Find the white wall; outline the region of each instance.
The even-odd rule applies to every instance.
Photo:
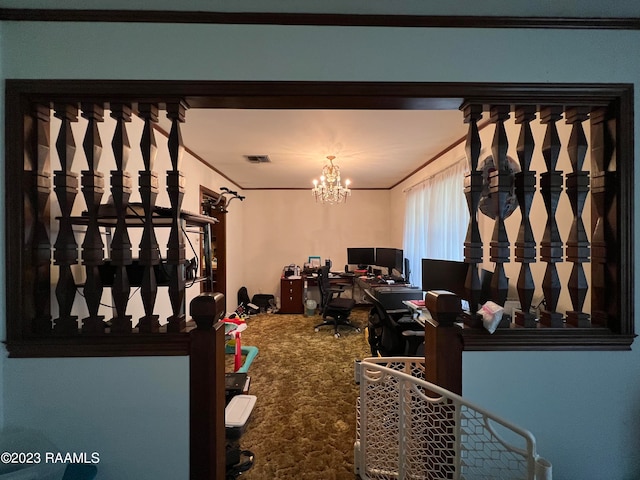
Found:
[[[5,22],[2,26],[2,78],[73,78],[247,80],[435,81],[452,82],[626,82],[638,84],[640,77],[640,59],[634,54],[640,41],[640,32],[628,31],[444,29],[247,26],[236,25],[84,24]],[[555,478],[608,479],[638,478],[637,432],[640,362],[637,348],[630,352],[464,353],[464,394],[533,431],[540,440],[540,452],[554,464]],[[35,425],[39,406],[27,401],[34,395],[47,395],[56,400],[55,418],[39,426],[64,448],[72,448],[85,440],[87,427],[102,434],[100,448],[108,451],[99,478],[144,478],[140,470],[156,468],[154,478],[182,478],[189,458],[184,447],[188,422],[187,404],[178,402],[173,395],[186,395],[185,358],[153,359],[6,360],[4,371],[4,420]],[[89,400],[101,397],[98,406],[124,403],[121,423],[110,409],[87,412],[84,402],[75,392],[96,392]],[[131,368],[124,380],[100,372]],[[167,447],[175,438],[182,446],[175,455],[167,455]],[[166,379],[167,395],[159,395],[158,378]],[[148,390],[155,394],[152,407],[140,393]],[[62,390],[50,380],[62,376]],[[158,426],[151,436],[142,425]],[[172,409],[171,425],[164,414]],[[116,424],[118,436],[108,435]],[[640,103],[635,99],[635,111],[640,111]],[[294,253],[296,259],[308,252]]]
[[[246,192],[245,209],[244,261],[245,283],[251,296],[256,293],[269,293],[279,297],[279,281],[284,266],[294,263],[302,267],[310,256],[321,256],[322,265],[328,257],[332,263],[332,270],[342,271],[347,260],[347,247],[390,247],[389,196],[389,191],[355,190],[345,204],[327,205],[316,203],[309,190],[251,190]]]

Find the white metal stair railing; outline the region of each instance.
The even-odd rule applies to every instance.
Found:
[[[444,389],[424,380],[424,359],[417,357],[384,357],[380,358],[368,358],[356,363],[355,369],[356,382],[360,383],[360,395],[357,402],[355,456],[355,473],[363,480],[433,480],[437,479],[484,480],[506,479],[551,480],[551,464],[537,455],[535,437],[528,431],[520,428]]]

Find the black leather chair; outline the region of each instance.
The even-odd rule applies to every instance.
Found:
[[[397,312],[392,313],[386,310],[382,304],[369,290],[365,290],[365,299],[373,305],[369,316],[368,329],[368,339],[372,355],[391,356],[413,356],[420,355],[421,349],[424,342],[424,327],[412,317],[409,311]]]
[[[318,269],[318,275],[317,280],[321,297],[321,304],[320,304],[323,320],[324,321],[314,327],[317,333],[320,327],[330,325],[334,327],[334,337],[340,338],[339,326],[343,326],[354,329],[359,332],[360,327],[351,323],[348,318],[356,303],[352,298],[341,297],[345,287],[339,286],[331,286],[329,278],[329,267],[323,266]]]

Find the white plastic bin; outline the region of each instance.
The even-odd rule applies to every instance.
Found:
[[[308,299],[305,304],[306,308],[306,314],[307,316],[311,316],[315,315],[315,310],[317,306],[317,302],[316,301],[312,299]]]
[[[253,395],[235,395],[230,401],[225,408],[225,419],[226,433],[228,438],[235,439],[240,437],[244,431],[247,422],[255,405],[257,397]]]

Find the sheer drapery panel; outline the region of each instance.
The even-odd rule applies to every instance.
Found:
[[[465,161],[459,161],[410,188],[406,193],[406,208],[404,230],[404,255],[410,261],[412,283],[419,285],[422,277],[421,266],[421,259],[425,258],[459,260],[463,260],[463,246],[469,220],[469,216],[463,191],[464,177],[467,168]]]

